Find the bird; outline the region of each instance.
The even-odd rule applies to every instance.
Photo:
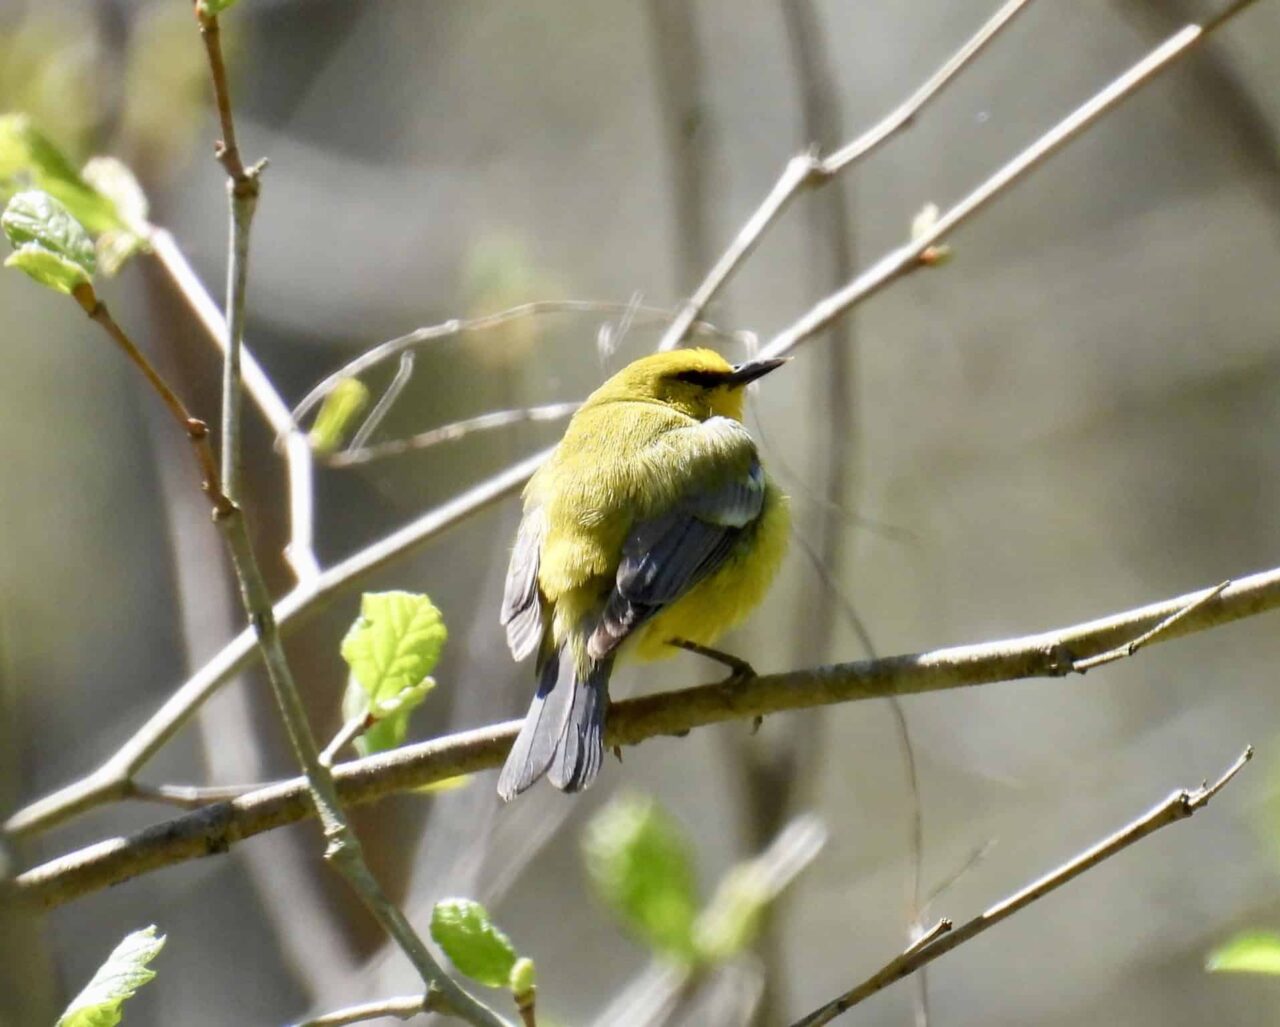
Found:
[[[762,467],[754,441],[742,422],[746,386],[784,364],[787,358],[759,359],[734,365],[710,349],[687,348],[645,356],[622,368],[591,394],[572,417],[560,442],[528,482],[523,494],[523,513],[512,548],[499,619],[517,662],[536,653],[537,690],[497,782],[499,798],[508,802],[545,775],[561,792],[580,792],[592,784],[602,765],[610,674],[618,660],[649,660],[671,655],[680,642],[707,647],[760,603],[780,566],[789,535],[789,503]]]

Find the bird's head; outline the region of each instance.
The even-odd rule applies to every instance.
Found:
[[[623,401],[653,402],[669,406],[699,421],[718,415],[742,421],[745,386],[785,363],[787,358],[759,360],[733,365],[713,351],[705,349],[678,349],[644,357],[629,364],[605,382],[588,400],[588,404]]]

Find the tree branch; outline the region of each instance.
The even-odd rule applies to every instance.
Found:
[[[243,387],[276,437],[282,441],[289,486],[290,537],[285,554],[299,582],[309,581],[321,573],[314,549],[313,465],[312,452],[307,436],[294,423],[287,406],[269,378],[241,340],[241,373]],[[148,236],[151,252],[219,350],[225,353],[229,332],[224,316],[170,233],[163,229],[154,229]]]
[[[820,1027],[867,998],[919,969],[1156,831],[1191,816],[1206,805],[1240,770],[1253,754],[1252,748],[1248,748],[1212,786],[1206,783],[1196,790],[1179,790],[1146,814],[1039,879],[952,931],[950,921],[942,920],[904,952],[857,986],[796,1022],[791,1027]]]
[[[554,300],[530,302],[495,313],[465,320],[453,319],[440,324],[421,328],[378,345],[355,358],[316,384],[291,412],[291,423],[300,424],[337,384],[375,366],[415,346],[467,334],[480,334],[526,318],[566,314],[605,314],[629,318],[632,322],[669,324],[675,315],[668,309],[635,304],[585,300]],[[705,322],[699,322],[692,327],[698,333],[728,341],[737,341],[751,333],[725,331]]]
[[[1078,661],[1122,645],[1187,607],[1195,608],[1150,641],[1150,646],[1280,607],[1279,568],[1234,581],[1210,601],[1201,603],[1205,590],[1069,627],[1013,639],[755,677],[739,683],[717,682],[615,703],[611,708],[606,745],[634,745],[652,737],[684,734],[694,728],[731,720],[747,720],[789,710],[891,696],[903,696],[978,684],[1071,674]],[[311,814],[304,781],[297,779],[272,784],[228,803],[219,803],[128,836],[104,841],[32,868],[0,888],[0,895],[48,908],[161,867],[224,851],[245,838],[303,819]],[[342,801],[355,804],[501,765],[521,723],[509,721],[444,737],[334,767],[334,775]]]
[[[928,256],[949,235],[1081,133],[1208,38],[1210,34],[1257,1],[1235,0],[1213,17],[1200,24],[1188,24],[1031,144],[938,218],[931,228],[885,257],[824,300],[771,340],[760,353],[761,360],[783,356],[824,329],[827,325],[898,278],[930,263]]]
[[[1008,0],[981,28],[908,99],[879,123],[835,153],[825,158],[812,151],[806,151],[789,161],[778,180],[694,293],[682,306],[677,317],[661,340],[659,350],[670,350],[680,345],[692,324],[758,244],[765,231],[774,223],[802,189],[820,186],[870,154],[879,146],[910,125],[925,106],[941,92],[1031,0]]]

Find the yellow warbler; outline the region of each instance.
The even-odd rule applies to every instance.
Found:
[[[558,789],[573,793],[590,786],[602,764],[609,675],[617,658],[653,659],[669,654],[672,638],[708,645],[758,604],[775,575],[786,545],[789,519],[786,500],[764,474],[752,439],[741,423],[745,385],[783,364],[783,360],[760,360],[733,366],[712,350],[684,349],[638,359],[604,382],[575,414],[555,451],[533,476],[524,492],[524,512],[511,557],[500,617],[516,660],[537,652],[538,690],[498,781],[498,795],[508,801],[545,774]]]

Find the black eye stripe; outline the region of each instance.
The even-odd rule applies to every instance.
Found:
[[[709,389],[726,384],[730,373],[710,370],[693,369],[679,372],[673,375],[673,379]]]

